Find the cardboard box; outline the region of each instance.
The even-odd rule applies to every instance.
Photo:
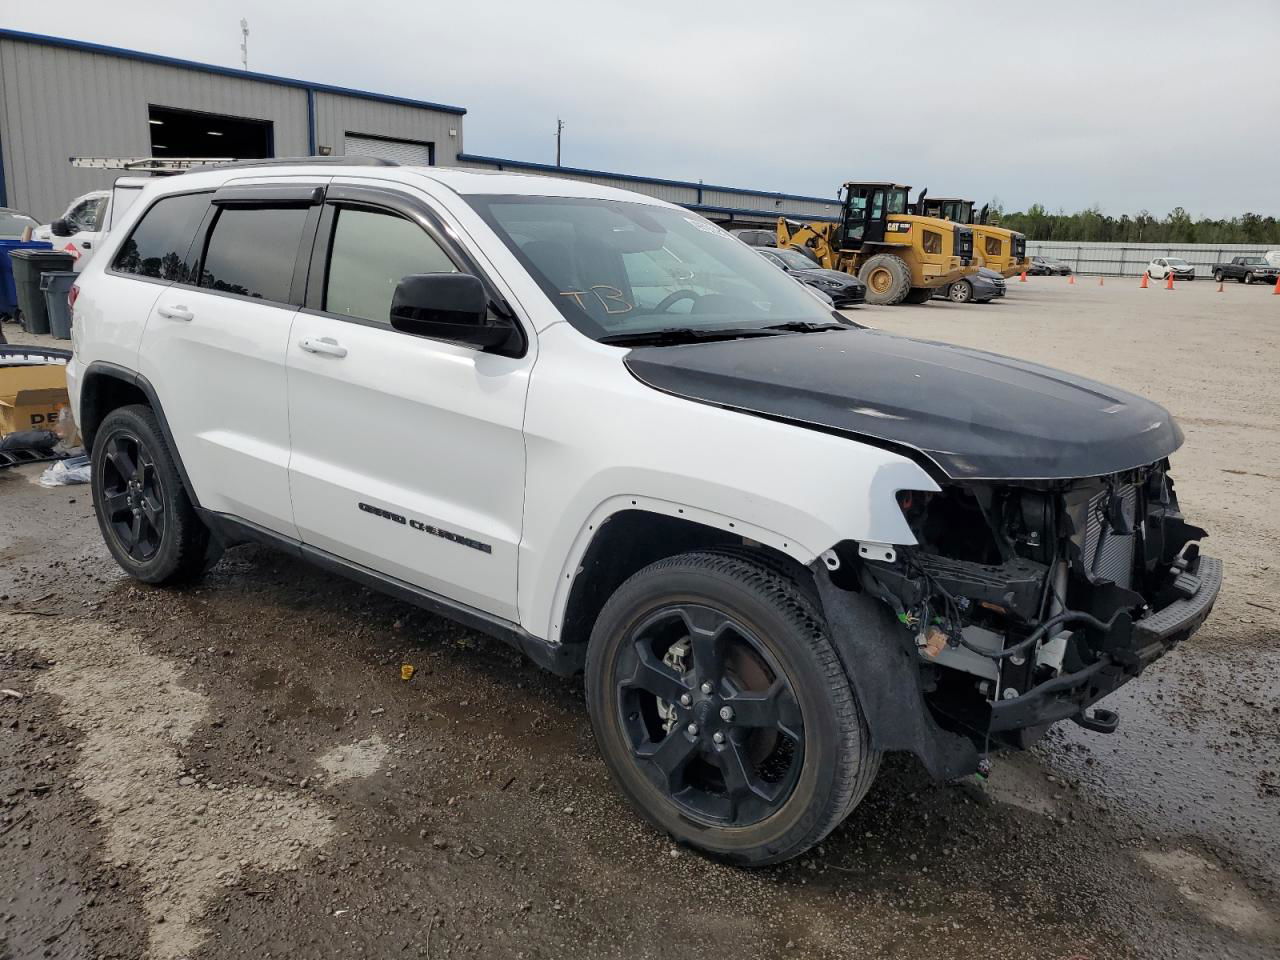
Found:
[[[66,385],[65,364],[48,364],[0,365],[0,436],[16,431],[36,429],[56,430],[61,410],[69,405],[69,400]]]

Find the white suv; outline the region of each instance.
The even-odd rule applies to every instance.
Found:
[[[844,320],[716,225],[669,203],[572,180],[331,159],[229,165],[151,183],[82,273],[74,301],[74,353],[68,380],[93,465],[93,498],[106,544],[126,572],[148,583],[169,584],[198,575],[228,543],[262,541],[509,641],[551,670],[585,672],[588,706],[601,751],[619,786],[647,818],[682,841],[739,864],[775,863],[808,849],[842,821],[869,788],[884,751],[911,751],[938,778],[973,773],[992,750],[1025,746],[1062,718],[1110,733],[1116,715],[1090,706],[1200,626],[1219,591],[1221,562],[1198,554],[1200,531],[1180,518],[1166,461],[1183,437],[1167,411],[1134,395],[1017,360],[879,333]]]

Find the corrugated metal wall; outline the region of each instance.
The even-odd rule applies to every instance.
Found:
[[[319,91],[315,93],[315,110],[317,147],[330,146],[335,154],[346,153],[344,143],[346,134],[366,135],[430,143],[434,145],[436,165],[453,165],[462,149],[462,117],[399,104],[376,101]],[[450,130],[456,131],[456,135],[450,136]]]
[[[305,155],[308,146],[306,96],[303,90],[88,52],[0,39],[0,132],[8,202],[45,222],[60,215],[74,197],[89,190],[109,187],[120,172],[74,169],[66,160],[72,156],[145,156],[152,153],[147,105],[151,104],[272,121],[277,155]]]
[[[1140,276],[1153,258],[1170,256],[1179,257],[1193,265],[1200,276],[1210,276],[1212,265],[1243,255],[1263,256],[1269,248],[1264,245],[1238,244],[1133,244],[1036,241],[1028,240],[1028,254],[1065,261],[1078,273],[1112,276]]]

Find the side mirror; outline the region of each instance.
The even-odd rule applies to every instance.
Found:
[[[72,236],[75,232],[70,222],[65,219],[56,219],[51,222],[50,227],[52,235],[60,237],[67,237]]]
[[[504,321],[492,322],[489,317],[488,297],[479,278],[465,273],[430,273],[405,276],[396,286],[390,311],[390,323],[394,329],[408,334],[474,346],[484,350],[500,347],[512,339],[515,331],[512,325]]]

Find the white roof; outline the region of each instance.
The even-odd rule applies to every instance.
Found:
[[[233,181],[251,181],[260,183],[268,179],[310,177],[321,180],[337,177],[351,177],[411,183],[419,179],[431,180],[460,194],[488,194],[593,198],[637,202],[666,206],[673,205],[642,194],[579,180],[509,171],[419,166],[385,166],[320,164],[270,164],[259,167],[249,166],[214,168],[163,179],[164,192],[214,187]]]

